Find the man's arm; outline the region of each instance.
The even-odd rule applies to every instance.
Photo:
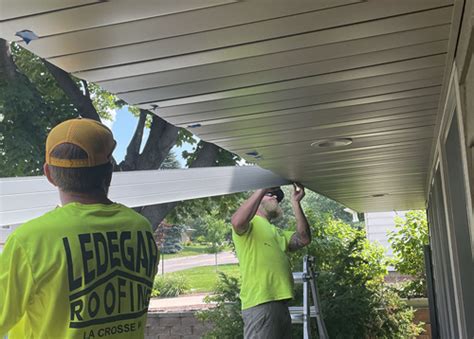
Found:
[[[305,194],[304,187],[296,184],[294,184],[294,191],[292,197],[292,204],[296,220],[296,232],[292,236],[289,242],[288,246],[288,250],[291,252],[298,250],[308,245],[311,241],[311,233],[309,225],[300,203],[303,198]]]
[[[259,189],[252,194],[249,199],[244,202],[234,214],[231,219],[231,221],[233,228],[237,234],[241,235],[246,232],[249,226],[250,221],[255,215],[259,207],[261,201],[264,196],[270,189]]]

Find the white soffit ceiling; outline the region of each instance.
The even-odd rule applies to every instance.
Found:
[[[2,8],[13,7],[8,12],[0,14],[1,37],[15,41],[15,32],[25,29],[33,30],[40,38],[25,47],[78,77],[95,82],[132,104],[150,110],[175,125],[187,128],[206,141],[212,142],[286,178],[297,181],[358,211],[404,210],[424,207],[426,181],[441,89],[445,72],[453,8],[452,1],[428,0],[424,1],[400,0],[371,1],[343,0],[290,1],[250,0],[245,1],[205,0],[183,1],[168,0],[116,1],[44,1],[51,7],[35,5],[29,13],[23,8],[13,8],[27,1],[2,0]],[[332,138],[352,138],[352,145],[335,148],[310,147],[313,142]],[[257,151],[259,160],[247,154]]]

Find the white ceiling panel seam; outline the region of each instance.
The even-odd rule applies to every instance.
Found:
[[[378,140],[374,143],[368,144],[361,146],[357,146],[355,147],[343,149],[335,149],[331,151],[327,151],[324,153],[313,153],[309,152],[310,145],[307,143],[304,144],[300,143],[296,143],[297,147],[293,148],[289,145],[284,145],[285,147],[291,149],[282,149],[282,147],[260,147],[259,150],[268,154],[269,150],[274,149],[276,154],[286,154],[285,156],[273,157],[267,155],[264,159],[260,161],[263,165],[264,164],[273,159],[283,161],[283,159],[290,161],[294,158],[306,155],[309,161],[311,160],[314,154],[341,154],[342,156],[355,151],[360,151],[375,150],[379,149],[384,150],[389,147],[403,145],[410,145],[422,142],[423,141],[432,141],[433,139],[432,131],[428,128],[422,133],[417,129],[413,130],[415,137],[408,139],[405,134],[402,134],[404,138],[400,141],[382,143]],[[277,153],[279,149],[281,153]],[[316,151],[312,150],[310,151],[314,152]],[[303,147],[306,146],[306,149]]]
[[[227,29],[237,28],[248,25],[263,23],[268,21],[289,18],[303,14],[318,12],[325,9],[316,9],[302,12],[280,14],[280,16],[263,19],[258,19],[241,23],[236,23],[230,24],[228,19],[225,26],[206,28],[196,31],[183,32],[157,38],[155,37],[147,40],[143,40],[143,34],[137,35],[137,40],[133,40],[114,44],[109,43],[104,46],[97,46],[93,48],[84,49],[83,44],[79,45],[82,49],[72,52],[70,47],[66,52],[55,54],[50,50],[44,50],[45,58],[51,59],[55,59],[77,54],[100,51],[112,48],[117,48],[140,44],[159,42],[163,40],[182,38],[189,36],[193,37],[197,35],[220,31]],[[102,34],[101,30],[105,28],[110,28],[114,31],[109,33],[119,37],[127,32],[119,32],[114,28],[118,25],[130,26],[130,22],[117,24],[96,28],[46,36],[44,37],[45,43],[52,38],[61,38],[68,39],[72,38],[70,33],[84,33],[83,37],[73,37],[76,39],[87,39],[92,34]],[[156,17],[137,20],[133,23],[140,23],[144,21],[154,20],[158,21],[164,17],[162,15]],[[362,0],[340,0],[349,3],[344,5],[349,5],[356,2],[360,2]],[[235,4],[235,2],[229,2],[221,5]],[[136,30],[143,32],[143,28],[141,27]],[[244,13],[249,17],[249,12]],[[98,30],[96,33],[89,31]],[[60,43],[65,41],[56,42],[56,45]],[[129,30],[132,29],[128,27],[125,29]],[[297,35],[302,33],[293,33]],[[340,6],[334,6],[334,8]],[[199,8],[195,10],[201,10]]]
[[[416,116],[418,113],[431,111],[433,114],[437,114],[436,102],[433,102],[422,107],[411,109],[408,108],[396,110],[378,110],[355,113],[351,113],[358,116],[351,116],[351,114],[337,114],[334,112],[329,112],[307,111],[299,113],[295,113],[295,118],[302,119],[306,119],[303,121],[299,121],[292,126],[293,129],[304,128],[310,128],[317,125],[340,125],[349,124],[353,121],[357,121],[365,119],[377,119],[382,120],[393,115],[398,116]],[[242,133],[247,133],[250,135],[260,133],[261,129],[265,127],[265,131],[277,132],[286,130],[290,121],[277,121],[267,125],[263,123],[257,123],[254,119],[249,126],[242,125],[240,128],[238,124],[231,124],[224,129],[212,130],[204,130],[200,127],[199,135],[204,138],[211,138],[216,135],[225,133],[226,136],[231,137],[242,135]],[[217,128],[226,126],[224,125],[215,126]]]
[[[371,121],[364,121],[342,124],[324,124],[313,126],[306,128],[293,128],[288,131],[282,131],[278,133],[278,138],[274,140],[283,140],[291,134],[302,133],[300,137],[294,136],[293,138],[300,138],[307,135],[313,135],[313,138],[317,138],[319,134],[323,139],[325,134],[330,133],[336,129],[341,131],[337,133],[351,133],[352,137],[363,135],[363,131],[386,127],[387,126],[393,126],[394,130],[398,126],[409,125],[413,122],[413,127],[416,127],[418,122],[425,121],[429,126],[437,114],[429,113],[406,117],[393,117],[393,119],[387,119]],[[262,131],[261,133],[249,134],[244,134],[233,136],[215,135],[217,136],[208,138],[209,140],[217,142],[238,142],[246,139],[250,142],[256,142],[259,140],[265,141],[267,137],[274,137],[274,133],[279,131]],[[349,131],[359,131],[356,133]],[[289,141],[294,139],[286,139]]]
[[[362,161],[366,161],[382,159],[382,160],[396,158],[401,158],[409,156],[417,151],[421,151],[433,138],[426,137],[428,138],[416,139],[417,142],[413,142],[411,144],[405,141],[400,145],[388,145],[382,154],[378,149],[373,150],[361,149],[351,151],[351,155],[348,157],[341,157],[336,154],[328,152],[324,153],[318,153],[308,154],[308,163],[300,163],[297,169],[305,170],[314,169],[311,162],[315,161],[319,164],[332,164]],[[287,168],[288,164],[283,164],[275,162],[272,167],[282,169]],[[292,163],[294,162],[301,162],[302,159],[296,155],[295,155],[290,159]],[[268,164],[272,159],[267,158],[262,161]]]
[[[135,6],[131,7],[129,0],[114,0],[110,1],[101,1],[100,6],[94,7],[76,8],[40,15],[17,18],[5,22],[5,33],[10,41],[17,30],[27,25],[34,31],[40,32],[42,36],[50,37],[49,36],[75,33],[92,27],[99,28],[120,24],[152,17],[169,17],[181,13],[192,12],[198,9],[210,9],[224,5],[238,3],[238,0],[201,0],[185,1],[167,0],[137,1],[133,2]],[[12,2],[12,6],[16,6],[19,2],[15,0],[4,0]]]
[[[249,74],[268,69],[276,69],[294,65],[302,65],[314,62],[314,58],[320,55],[312,55],[305,56],[307,52],[313,50],[313,46],[307,48],[278,53],[274,53],[261,57],[254,57],[241,59],[214,64],[209,65],[189,67],[179,70],[166,70],[159,72],[150,72],[149,74],[126,77],[119,77],[111,80],[99,81],[97,83],[115,93],[126,93],[126,92],[150,88],[158,88],[170,86],[191,85],[195,83],[226,78],[239,75]],[[165,74],[171,74],[178,75],[188,70],[186,77],[169,77],[165,78]],[[436,34],[436,38],[432,38],[433,41],[443,40],[444,34]],[[207,69],[195,76],[189,72],[197,70]],[[216,67],[227,66],[219,70],[222,74],[216,73]],[[280,64],[274,66],[276,57],[278,56]],[[447,32],[444,26],[436,26]],[[420,43],[429,41],[421,40]],[[389,49],[399,48],[395,46]],[[262,62],[256,62],[262,58]],[[130,86],[128,88],[123,86]],[[274,58],[270,60],[266,59]]]
[[[266,111],[253,118],[246,119],[244,115],[239,121],[232,121],[225,119],[215,119],[195,128],[197,133],[204,131],[214,131],[222,126],[232,126],[231,123],[242,126],[241,128],[245,128],[254,126],[258,126],[257,122],[269,121],[269,125],[271,125],[270,120],[266,117],[271,117],[275,121],[280,121],[277,119],[290,119],[287,117],[293,117],[298,118],[298,115],[311,114],[311,115],[328,114],[333,114],[338,117],[342,112],[347,112],[347,114],[360,114],[375,111],[396,109],[411,106],[414,108],[419,107],[425,107],[419,105],[436,105],[433,107],[438,107],[439,95],[424,95],[407,98],[388,100],[378,102],[361,104],[350,105],[339,107],[330,107],[326,108],[321,105],[312,105],[295,108],[271,111]],[[248,126],[243,123],[248,123]],[[187,127],[185,125],[181,127]]]
[[[365,124],[367,123],[394,120],[405,118],[410,118],[420,116],[428,116],[437,114],[436,108],[430,108],[432,109],[421,110],[393,115],[382,115],[372,114],[368,117],[364,117],[362,113],[360,117],[353,117],[352,120],[333,118],[329,116],[326,120],[316,116],[308,117],[308,121],[295,124],[291,127],[292,131],[316,130],[326,128],[345,127],[345,126]],[[284,133],[289,130],[287,129],[288,123],[284,123],[280,124],[275,124],[253,128],[239,129],[232,131],[217,131],[213,133],[209,133],[205,134],[199,133],[199,136],[207,140],[216,140],[219,138],[233,138],[259,136],[263,134]],[[264,133],[262,131],[265,126]]]
[[[104,29],[113,28],[114,32],[104,32],[109,37],[115,33],[119,39],[131,33],[143,37],[144,33],[165,34],[160,37],[167,37],[165,28],[169,29],[176,20],[182,19],[185,24],[172,27],[176,30],[181,28],[182,32],[174,32],[178,35],[201,31],[259,20],[263,17],[272,18],[291,13],[302,13],[319,9],[326,9],[359,2],[361,0],[319,0],[315,2],[302,2],[297,6],[289,8],[286,1],[272,1],[271,9],[267,5],[266,0],[237,1],[233,0],[195,0],[191,1],[157,0],[143,4],[135,2],[138,6],[132,10],[127,5],[128,0],[121,1],[113,0],[111,4],[103,4],[98,11],[86,13],[75,11],[64,11],[57,16],[41,18],[50,20],[32,21],[33,28],[44,27],[43,36],[48,38],[66,35],[70,36],[76,33],[83,33],[96,35]],[[159,26],[140,27],[133,25],[145,21],[160,22]],[[233,16],[229,18],[221,15],[229,10],[225,5],[230,5]],[[63,26],[53,27],[58,20],[63,20]],[[85,36],[74,36],[79,40]],[[46,51],[40,49],[38,55]],[[111,12],[116,15],[103,15]],[[190,30],[189,24],[195,25]],[[117,29],[118,26],[124,28],[121,30]],[[99,16],[103,20],[96,20]],[[76,19],[82,16],[82,20]],[[45,58],[49,55],[45,52]],[[205,26],[200,28],[199,24]],[[114,46],[113,42],[109,47]]]
[[[148,88],[127,92],[117,93],[120,97],[130,100],[131,96],[136,95],[144,95],[148,93],[155,96],[155,101],[161,97],[165,99],[169,98],[190,97],[190,94],[178,94],[184,91],[197,94],[210,93],[230,93],[250,89],[256,92],[269,92],[273,88],[277,87],[298,88],[314,85],[347,81],[355,80],[365,78],[373,78],[378,76],[389,75],[393,76],[404,73],[413,72],[436,74],[442,76],[443,67],[439,66],[425,65],[417,65],[418,59],[413,59],[375,65],[373,66],[359,67],[350,69],[291,78],[276,79],[268,81],[262,80],[251,84],[253,85],[235,83],[235,77],[229,77],[217,78],[177,85]],[[248,76],[253,73],[247,73]]]
[[[270,144],[253,144],[252,146],[246,145],[240,145],[222,143],[226,147],[233,152],[238,154],[243,157],[247,156],[247,153],[257,150],[261,158],[260,160],[265,160],[266,156],[265,147],[280,148],[283,146],[288,147],[299,145],[304,145],[308,146],[316,140],[323,140],[329,138],[326,136],[320,136],[316,135],[312,138],[295,140],[290,140],[287,142],[280,141]],[[409,125],[402,126],[398,129],[387,130],[381,129],[366,131],[366,134],[349,135],[350,138],[354,140],[357,145],[357,139],[363,138],[380,136],[389,137],[397,134],[404,128],[413,130],[416,133],[421,133],[424,131],[433,130],[435,123],[435,119],[432,119],[431,124],[427,123],[423,125],[412,127]],[[342,137],[347,137],[347,133],[341,133],[333,138]]]
[[[347,107],[377,102],[392,101],[403,99],[408,99],[424,97],[430,97],[433,95],[439,95],[440,91],[440,86],[434,86],[421,89],[403,91],[392,94],[383,94],[366,97],[339,98],[339,100],[328,102],[319,102],[314,99],[308,98],[304,100],[288,100],[284,102],[278,102],[279,106],[271,103],[230,108],[207,112],[186,112],[187,115],[170,117],[162,116],[165,119],[169,119],[174,124],[178,125],[198,122],[206,124],[208,120],[216,120],[222,122],[224,118],[228,121],[233,121],[243,119],[249,119],[254,117],[275,116],[279,114],[285,114],[285,111],[290,108],[297,108],[319,110],[334,108]]]
[[[101,1],[97,0],[51,0],[47,1],[33,1],[35,2],[18,1],[16,6],[9,6],[5,3],[2,4],[2,10],[0,13],[0,23],[15,19],[41,15],[45,15],[66,10],[74,9],[80,7],[100,4]]]
[[[228,63],[237,62],[242,59],[230,60],[216,63],[216,62],[199,63],[194,57],[189,57],[190,63],[182,65],[177,62],[183,58],[179,58],[166,59],[155,61],[147,61],[121,66],[108,67],[94,70],[75,73],[79,77],[94,82],[102,82],[116,78],[126,78],[132,76],[136,76],[151,73],[164,73],[173,75],[178,71],[191,71],[198,70],[204,67],[215,67],[222,64],[226,66],[221,72],[227,70],[229,73]],[[286,58],[288,64],[276,68],[287,68],[291,67],[296,68],[303,66],[307,67],[313,64],[322,64],[339,60],[346,60],[347,58],[342,57],[332,60],[322,60],[315,62],[305,62],[300,65],[291,58],[289,62]],[[362,56],[366,58],[373,54],[379,58],[384,57],[385,62],[394,62],[399,60],[399,57],[393,58],[393,51],[380,51],[378,52],[364,53],[356,56]],[[254,62],[255,58],[260,58],[263,56],[274,56],[278,53],[269,53],[250,58],[241,58],[245,61],[250,60]],[[364,60],[358,60],[360,67],[367,66],[371,66],[374,62],[364,63]],[[257,73],[262,66],[259,64],[257,69],[246,73]],[[265,70],[276,69],[271,64]],[[351,56],[353,59],[355,56]],[[180,83],[181,81],[175,82]]]
[[[357,83],[381,80],[387,82],[399,82],[426,78],[431,77],[443,78],[443,71],[442,67],[428,67],[419,69],[413,69],[409,71],[401,71],[392,73],[388,71],[384,74],[363,75],[346,79],[341,79],[341,73],[355,73],[361,69],[356,69],[323,74],[276,81],[267,82],[262,84],[253,84],[250,86],[236,88],[235,84],[226,86],[230,89],[223,88],[220,85],[210,89],[195,83],[196,88],[191,90],[202,92],[200,93],[176,93],[173,98],[172,93],[166,94],[166,88],[157,88],[118,94],[123,99],[130,103],[134,103],[140,105],[146,104],[146,101],[138,102],[146,99],[163,107],[171,106],[190,103],[215,100],[241,96],[274,93],[286,90],[292,90],[314,88],[322,88],[332,86],[338,86],[342,89],[352,83]],[[387,64],[375,66],[381,69],[385,68]]]
[[[420,157],[418,156],[414,157],[410,155],[415,151],[419,152],[423,150],[429,143],[426,141],[431,141],[432,138],[426,138],[425,142],[420,145],[425,146],[425,147],[416,149],[409,149],[395,152],[377,156],[376,155],[366,156],[352,156],[348,159],[330,160],[319,157],[315,154],[307,159],[309,164],[303,162],[304,159],[298,159],[294,156],[292,160],[296,165],[300,165],[297,168],[298,171],[316,171],[320,170],[323,171],[322,165],[341,164],[347,163],[366,162],[383,160],[397,159],[401,161],[409,159],[414,159]],[[288,164],[280,164],[276,161],[272,164],[270,159],[261,162],[275,169],[283,170],[288,169]],[[318,163],[318,168],[315,169],[311,164],[311,161],[314,161]]]
[[[318,105],[320,109],[335,107],[347,106],[372,102],[377,102],[381,101],[415,97],[424,95],[439,94],[441,88],[438,84],[419,88],[415,86],[412,88],[404,89],[400,86],[389,85],[371,89],[354,90],[335,94],[327,94],[316,97],[308,96],[301,98],[244,105],[238,106],[234,105],[227,108],[223,102],[218,108],[216,103],[206,103],[208,110],[203,107],[198,110],[186,110],[182,107],[172,107],[157,111],[158,115],[176,125],[183,124],[188,124],[195,121],[201,123],[218,118],[240,119],[244,116],[263,114],[270,111],[274,114],[278,114],[278,110],[297,107],[299,108]],[[216,107],[216,111],[211,109]],[[241,100],[243,104],[245,100]]]
[[[218,134],[214,135],[207,135],[206,140],[217,143],[223,141],[235,141],[246,138],[272,136],[276,131],[282,135],[296,133],[312,132],[324,129],[329,129],[343,127],[355,126],[364,127],[360,125],[389,121],[395,123],[399,120],[404,120],[410,118],[425,118],[429,121],[436,118],[437,110],[427,110],[424,114],[420,113],[423,111],[418,111],[416,115],[410,114],[402,114],[397,116],[391,115],[387,118],[371,118],[354,120],[335,123],[329,123],[323,124],[319,123],[315,123],[311,127],[307,122],[306,127],[297,127],[289,129],[282,128],[280,130],[265,129],[264,133],[257,131],[253,133],[249,133],[247,129],[243,132],[233,136],[227,133],[223,136]],[[199,136],[202,137],[201,133]]]
[[[222,35],[221,40],[223,45],[205,46],[219,40],[217,37],[210,37],[204,34],[202,40],[199,44],[194,36],[181,45],[175,38],[171,38],[157,41],[134,44],[128,46],[114,47],[96,51],[79,53],[57,58],[48,58],[49,61],[62,68],[66,68],[73,72],[92,70],[113,66],[121,66],[144,61],[150,61],[149,56],[153,54],[153,60],[167,59],[183,55],[189,55],[195,58],[196,51],[220,53],[229,49],[244,49],[248,53],[252,50],[252,46],[256,46],[253,53],[261,53],[263,46],[269,44],[265,48],[265,53],[271,52],[270,45],[280,44],[286,40],[304,40],[300,35],[305,34],[318,33],[323,39],[328,40],[324,43],[335,42],[329,39],[328,30],[346,30],[340,34],[334,35],[334,38],[344,41],[361,37],[362,32],[369,32],[365,36],[383,34],[383,30],[389,30],[393,27],[400,27],[400,24],[389,26],[390,20],[403,20],[407,21],[414,16],[410,23],[413,27],[427,26],[450,23],[450,16],[451,6],[438,8],[431,11],[437,15],[433,19],[429,18],[430,13],[422,13],[407,14],[408,18],[404,16],[395,16],[385,19],[368,21],[310,32],[301,32],[290,35],[279,35],[278,31],[284,32],[289,29],[289,26],[276,23],[272,29],[249,29],[249,34],[270,34],[270,37],[254,39],[240,40],[232,45],[229,38],[244,39],[248,35],[241,32],[245,27],[236,27],[234,33],[225,34],[223,29],[215,30],[216,34]],[[383,22],[383,26],[368,30],[359,30],[352,26],[364,24],[370,26],[378,24],[378,21]],[[309,27],[314,26],[315,18],[308,18],[306,25]],[[303,20],[297,19],[290,27],[300,26]],[[276,50],[286,50],[287,42]],[[182,46],[183,50],[171,51]],[[196,43],[196,49],[188,49]],[[353,18],[355,14],[351,13],[349,17]],[[235,51],[232,55],[238,55]],[[239,54],[239,58],[245,56]]]

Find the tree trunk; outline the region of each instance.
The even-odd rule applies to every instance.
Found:
[[[10,46],[8,42],[4,39],[0,39],[0,75],[4,75],[6,80],[10,82],[16,80],[17,73],[16,71],[16,67],[13,61],[10,50]]]
[[[179,128],[171,124],[159,117],[153,114],[153,118],[150,133],[142,153],[140,155],[136,163],[137,169],[143,170],[158,169],[170,151],[177,141]]]
[[[190,166],[190,168],[201,167],[206,167],[215,166],[216,162],[219,152],[219,147],[213,144],[205,142],[201,140],[197,147],[197,154],[195,159]],[[162,204],[147,206],[138,209],[139,212],[149,220],[155,230],[158,226],[164,219],[168,213],[176,207],[179,202],[171,202]]]

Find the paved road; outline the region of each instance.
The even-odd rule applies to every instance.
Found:
[[[215,264],[215,254],[203,254],[199,255],[179,258],[167,259],[164,260],[164,273],[169,273],[183,270],[195,267],[208,266]],[[238,260],[232,252],[222,252],[218,254],[217,261],[218,265],[238,263]],[[160,258],[159,270],[158,273],[161,274],[162,272],[162,263]]]

